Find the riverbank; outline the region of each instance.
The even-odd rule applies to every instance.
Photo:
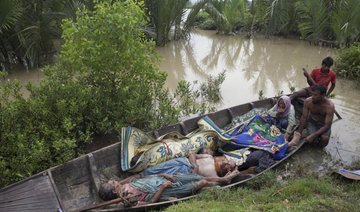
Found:
[[[332,174],[331,170],[325,174],[320,176],[318,172],[311,172],[309,168],[310,164],[302,164],[299,159],[294,161],[284,165],[276,170],[268,172],[249,182],[237,188],[227,189],[211,189],[201,192],[197,198],[166,208],[166,212],[197,211],[204,211],[204,207],[208,211],[358,211],[360,207],[360,186],[359,181],[351,181],[336,174]],[[360,168],[358,160],[352,167],[356,168]]]

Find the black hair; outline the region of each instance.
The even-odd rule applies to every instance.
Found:
[[[334,62],[332,58],[331,57],[327,57],[322,60],[322,65],[325,65],[330,68],[333,64]]]
[[[113,185],[107,182],[102,184],[101,185],[98,192],[99,197],[105,201],[111,200],[117,198],[117,196],[113,191]]]
[[[312,88],[313,92],[318,91],[321,95],[325,95],[327,91],[327,88],[325,86],[321,85],[314,85]]]

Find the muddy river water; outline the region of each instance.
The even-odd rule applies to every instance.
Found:
[[[226,77],[224,82],[221,86],[221,92],[223,99],[219,109],[230,107],[259,99],[259,91],[262,90],[265,97],[271,97],[276,95],[281,91],[288,94],[292,86],[298,89],[306,86],[306,81],[302,71],[303,66],[310,71],[315,67],[319,67],[323,58],[329,56],[336,58],[336,50],[324,47],[312,46],[304,41],[279,38],[255,38],[249,39],[239,36],[226,36],[218,35],[212,31],[203,31],[197,30],[192,32],[189,40],[171,42],[164,47],[156,48],[162,59],[160,68],[169,74],[166,83],[170,90],[174,90],[178,81],[183,80],[205,82],[210,75],[215,76],[222,71],[226,70]],[[360,145],[360,89],[351,81],[338,78],[334,92],[337,96],[333,99],[337,111],[344,118],[333,123],[332,132],[330,144],[323,150],[306,147],[297,153],[297,157],[308,162],[318,169],[343,163],[347,164],[359,159]],[[30,71],[18,70],[11,73],[7,78],[18,79],[23,82],[30,81],[36,83],[44,77],[40,71]]]
[[[211,75],[215,76],[224,70],[226,71],[226,78],[221,87],[221,92],[223,100],[219,108],[225,108],[259,99],[259,92],[261,89],[266,97],[271,97],[276,95],[281,91],[288,94],[292,86],[299,89],[307,85],[305,77],[303,76],[302,67],[306,68],[310,71],[316,67],[320,67],[322,59],[329,55],[336,59],[337,50],[324,47],[312,46],[307,42],[298,40],[278,38],[257,38],[249,39],[238,36],[222,36],[210,31],[198,31],[193,32],[190,39],[186,41],[171,42],[166,46],[158,49],[158,53],[162,56],[161,69],[168,73],[167,86],[173,90],[179,80],[185,80],[192,81],[197,80],[203,82]],[[323,150],[304,148],[298,155],[299,159],[304,159],[318,169],[343,163],[348,164],[359,159],[360,147],[360,89],[351,81],[337,78],[334,101],[336,109],[343,119],[334,122],[332,132],[330,144]]]

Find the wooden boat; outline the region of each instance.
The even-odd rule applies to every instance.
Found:
[[[0,190],[0,211],[77,211],[88,210],[92,207],[102,202],[98,196],[97,191],[99,187],[101,175],[105,173],[115,175],[125,179],[129,174],[121,171],[120,164],[120,150],[121,146],[119,142],[82,156],[66,163],[46,170],[14,184],[8,186]],[[231,122],[232,118],[243,114],[254,108],[269,108],[276,103],[276,98],[268,98],[218,111],[206,115],[220,127],[224,127]],[[197,121],[202,117],[197,117],[150,132],[149,134],[155,138],[170,132],[175,131],[185,135],[197,128]],[[95,211],[143,210],[157,207],[162,207],[180,201],[186,200],[194,197],[193,195],[185,198],[130,208],[124,208],[121,206],[116,206],[112,208],[100,209],[91,209]],[[230,184],[222,188],[229,188],[241,184],[258,176],[277,165],[291,156],[302,146],[303,141],[298,147],[281,160],[277,162],[263,172],[250,176],[240,176],[234,179]],[[298,115],[301,110],[301,105],[296,103],[295,108]]]

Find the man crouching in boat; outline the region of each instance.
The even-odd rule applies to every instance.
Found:
[[[169,198],[182,198],[193,194],[202,188],[217,185],[219,183],[217,178],[209,177],[204,177],[197,174],[182,174],[178,175],[158,174],[137,178],[139,175],[127,178],[121,181],[111,180],[101,185],[98,194],[104,200],[110,200],[118,198],[126,199],[122,202],[126,203],[128,199],[132,198],[132,202],[135,202],[136,205],[142,205],[156,202],[160,200],[169,200]],[[225,177],[229,181],[241,173],[236,169]]]
[[[330,99],[326,98],[326,88],[322,85],[315,85],[313,88],[312,96],[308,98],[304,101],[304,107],[302,116],[300,122],[299,129],[294,133],[294,137],[288,146],[298,143],[300,140],[302,132],[306,125],[308,133],[307,137],[305,137],[305,141],[308,143],[314,144],[322,148],[328,145],[331,133],[331,127],[333,118],[335,111],[334,105]]]

